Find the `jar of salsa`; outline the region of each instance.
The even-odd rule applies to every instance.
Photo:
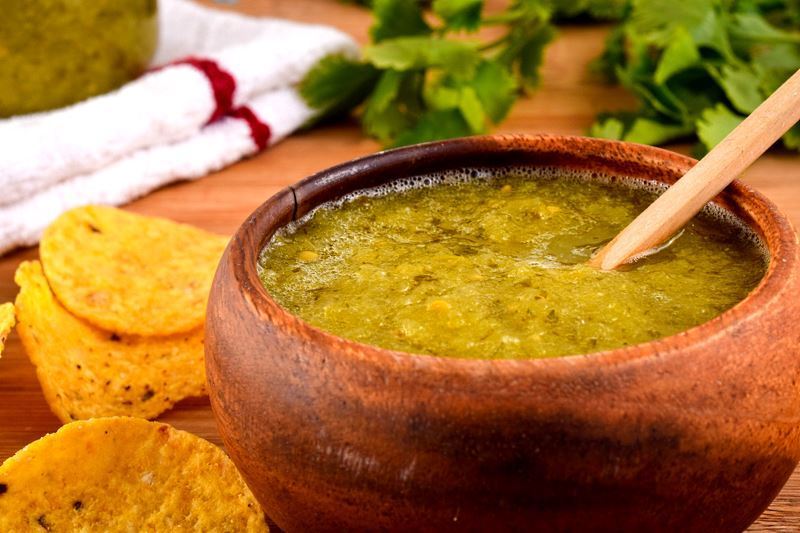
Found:
[[[0,0],[0,117],[36,112],[64,106],[114,89],[141,74],[146,68],[155,51],[158,35],[157,0]]]

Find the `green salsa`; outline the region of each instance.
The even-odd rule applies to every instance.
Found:
[[[115,89],[143,72],[155,50],[157,41],[157,0],[10,0],[1,3],[0,18],[0,117],[35,112],[63,106]]]
[[[472,358],[541,358],[586,353],[631,345],[674,334],[707,321],[739,302],[758,284],[765,272],[767,259],[757,239],[736,222],[706,213],[698,217],[663,250],[617,271],[606,272],[587,266],[586,261],[651,202],[655,193],[644,189],[576,179],[552,179],[544,174],[524,177],[521,172],[487,179],[426,178],[387,194],[385,190],[368,191],[320,208],[277,232],[260,255],[259,270],[263,284],[280,305],[313,325],[337,335],[371,345],[413,353]]]

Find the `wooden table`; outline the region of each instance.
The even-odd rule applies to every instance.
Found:
[[[298,134],[261,154],[196,182],[179,184],[164,188],[127,206],[132,211],[166,217],[230,235],[251,211],[279,189],[325,167],[376,151],[380,146],[363,136],[355,122],[345,122]],[[499,131],[508,132],[546,132],[564,134],[583,134],[597,112],[610,109],[633,108],[635,102],[621,89],[602,85],[587,73],[586,64],[601,50],[606,28],[600,27],[562,27],[560,38],[547,49],[542,87],[530,97],[520,101]],[[51,413],[40,391],[33,367],[25,356],[18,338],[12,333],[0,362],[0,462],[29,442],[59,428],[59,422]],[[358,8],[329,0],[241,0],[231,8],[250,13],[332,24],[351,34],[361,42],[366,42],[370,16]],[[745,179],[775,201],[796,225],[800,225],[800,155],[774,149],[749,171]],[[800,473],[798,469],[771,506],[752,527],[753,531],[800,531]],[[207,399],[188,399],[159,419],[220,444]],[[18,290],[13,282],[13,272],[20,261],[37,257],[37,249],[25,249],[0,258],[0,302],[13,300]],[[688,147],[676,147],[684,152]]]

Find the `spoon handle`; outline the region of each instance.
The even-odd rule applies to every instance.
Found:
[[[683,226],[712,199],[768,149],[787,131],[800,120],[800,69],[768,98],[679,180],[668,189],[590,260],[591,265],[610,271],[635,256],[662,243]]]

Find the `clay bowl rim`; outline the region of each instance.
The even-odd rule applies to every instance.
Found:
[[[474,146],[478,151],[497,145],[522,142],[528,148],[547,142],[561,142],[570,147],[569,154],[577,157],[582,149],[627,149],[645,158],[651,163],[662,162],[673,170],[680,169],[684,172],[696,163],[696,159],[663,149],[634,143],[576,136],[540,134],[500,134],[459,138],[414,145],[379,152],[342,163],[315,173],[276,193],[259,206],[237,230],[230,242],[229,251],[233,277],[247,304],[255,315],[294,336],[302,334],[311,342],[338,346],[340,355],[363,361],[367,360],[396,370],[424,368],[434,372],[479,374],[490,373],[523,375],[543,371],[560,371],[598,365],[613,365],[631,361],[662,357],[727,333],[740,322],[767,306],[778,303],[797,260],[798,239],[791,223],[776,205],[756,190],[736,179],[723,193],[738,207],[740,200],[749,200],[755,208],[748,211],[748,216],[757,210],[764,215],[763,223],[755,225],[755,230],[768,250],[768,267],[759,284],[743,299],[731,308],[704,323],[666,337],[615,349],[546,358],[514,359],[476,359],[453,356],[438,356],[391,350],[351,340],[319,329],[281,307],[271,296],[258,277],[256,263],[261,250],[273,233],[288,222],[270,222],[265,220],[271,208],[285,196],[289,196],[295,201],[291,221],[297,218],[296,189],[319,180],[331,180],[343,174],[345,179],[355,177],[361,168],[380,163],[385,158],[419,159],[431,151],[451,147]],[[761,230],[771,225],[778,230],[773,239]],[[638,177],[617,175],[621,180]],[[255,249],[246,243],[257,243]],[[753,228],[754,220],[747,225]]]

